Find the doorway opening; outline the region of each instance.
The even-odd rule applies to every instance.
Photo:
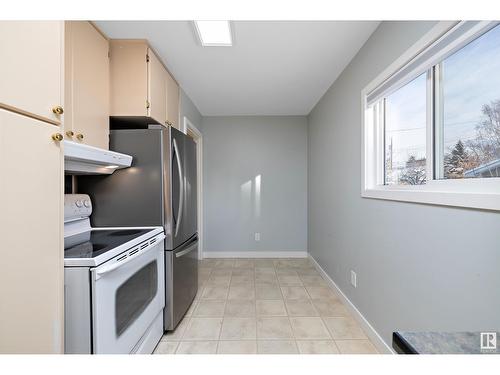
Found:
[[[203,165],[202,160],[203,156],[202,141],[202,134],[196,126],[184,115],[183,122],[183,126],[182,131],[189,136],[195,141],[196,145],[197,174],[197,222],[199,242],[198,251],[198,259],[203,259],[203,192],[202,188],[203,176]]]

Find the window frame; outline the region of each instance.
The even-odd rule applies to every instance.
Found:
[[[499,22],[487,21],[443,21],[438,23],[416,43],[361,91],[362,137],[362,156],[361,197],[369,198],[492,210],[500,210],[500,178],[448,179],[436,179],[441,153],[435,151],[439,146],[436,142],[442,140],[442,112],[439,96],[433,94],[441,89],[440,63],[445,59],[469,43],[499,24]],[[380,107],[384,97],[400,88],[424,72],[427,72],[426,161],[427,182],[423,185],[384,185],[385,151],[385,133],[383,117],[384,113]],[[373,107],[368,106],[370,97],[371,103]]]

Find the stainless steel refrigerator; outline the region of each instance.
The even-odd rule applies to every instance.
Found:
[[[196,146],[192,139],[176,129],[159,125],[151,125],[111,119],[110,150],[125,153],[133,156],[132,167],[116,171],[109,176],[80,176],[77,181],[77,191],[89,194],[93,202],[92,225],[96,227],[117,226],[163,226],[166,234],[165,245],[165,295],[164,330],[173,330],[185,314],[197,293],[198,283],[197,189]]]

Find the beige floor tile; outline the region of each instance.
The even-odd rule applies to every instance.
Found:
[[[322,286],[327,287],[328,285],[324,279],[320,276],[314,275],[301,275],[300,278],[305,286]]]
[[[256,274],[255,277],[255,281],[256,283],[265,284],[274,284],[278,285],[278,280],[275,274]]]
[[[193,300],[187,311],[185,315],[185,317],[191,317],[198,304],[199,300],[198,299],[194,299],[196,300]]]
[[[218,340],[222,324],[222,318],[200,318],[194,317],[190,319],[182,340]]]
[[[329,287],[321,286],[306,286],[306,289],[312,300],[313,299],[338,299],[338,297]]]
[[[229,289],[229,293],[227,298],[230,300],[236,299],[241,300],[246,300],[255,299],[255,288],[251,285],[231,285]]]
[[[313,305],[310,300],[285,300],[288,313],[289,316],[315,317],[320,315]]]
[[[300,354],[338,354],[339,352],[338,348],[333,340],[309,340],[305,341],[299,340],[298,339],[297,344]]]
[[[291,268],[276,268],[276,273],[277,275],[286,276],[298,276],[298,275],[295,269]]]
[[[278,277],[279,284],[282,286],[301,286],[303,285],[301,279],[296,275],[282,275],[278,274],[277,279]]]
[[[233,274],[231,278],[231,285],[253,285],[255,282],[254,275],[235,275]]]
[[[193,314],[194,317],[223,317],[224,315],[226,300],[201,300],[198,304]]]
[[[320,317],[291,317],[290,320],[294,334],[296,339],[330,339],[331,337],[329,333],[327,328]]]
[[[279,258],[281,259],[276,259],[274,262],[274,267],[277,268],[292,268],[293,266],[292,260],[290,259],[285,258],[283,259]]]
[[[204,267],[199,267],[198,270],[198,277],[209,277],[212,271],[212,268]]]
[[[252,300],[227,300],[224,315],[226,317],[255,317],[255,302]]]
[[[253,268],[254,266],[254,261],[251,259],[236,259],[234,265],[235,268]]]
[[[198,287],[197,294],[195,296],[195,300],[199,300],[202,296],[205,289],[205,286],[203,285],[199,285]]]
[[[210,268],[214,267],[215,263],[216,263],[216,259],[210,258],[206,258],[208,259],[203,259],[199,261],[199,265],[202,267],[210,267]]]
[[[181,341],[177,349],[176,354],[215,354],[217,350],[218,341]]]
[[[219,341],[217,353],[220,354],[257,354],[257,342],[253,340],[240,340],[242,341],[235,340],[230,341]]]
[[[266,284],[256,283],[255,285],[256,299],[282,299],[283,297],[281,290],[278,285],[270,284]]]
[[[257,316],[287,316],[287,311],[286,311],[284,303],[282,299],[277,300],[256,300],[256,312]]]
[[[212,272],[210,276],[231,276],[232,274],[232,268],[215,268]]]
[[[232,318],[224,317],[220,337],[221,340],[245,340],[256,339],[256,322],[255,318]]]
[[[255,267],[254,271],[255,273],[255,275],[276,275],[276,272],[274,268],[272,267]]]
[[[153,354],[174,354],[178,346],[179,342],[175,341],[160,341],[155,349]]]
[[[232,272],[232,276],[249,276],[254,277],[254,275],[255,273],[253,268],[233,268]]]
[[[166,332],[162,338],[161,340],[164,341],[180,341],[182,338],[190,319],[190,317],[184,317],[175,329],[176,330]]]
[[[305,300],[309,299],[309,296],[304,287],[300,286],[293,286],[289,287],[281,287],[282,292],[285,299],[298,299]]]
[[[349,317],[350,313],[340,300],[332,299],[313,299],[312,302],[314,306],[321,316],[328,317]]]
[[[354,319],[349,317],[324,317],[323,319],[329,330],[331,334],[334,339],[366,339],[367,337]]]
[[[257,352],[260,354],[297,354],[298,352],[297,346],[295,340],[258,340],[257,343]]]
[[[219,286],[207,285],[204,290],[201,296],[202,299],[207,299],[222,300],[227,298],[229,287],[225,286]]]
[[[296,270],[298,275],[301,276],[305,275],[312,276],[320,276],[319,272],[314,268],[299,268],[297,269]]]
[[[257,337],[260,339],[288,339],[293,337],[292,329],[288,317],[257,317]]]
[[[296,259],[291,259],[289,263],[290,264],[294,267],[301,268],[310,268],[314,267],[314,266],[308,258],[294,258]]]
[[[345,354],[378,354],[378,352],[371,342],[368,340],[336,340],[335,342],[339,349],[340,353]]]
[[[271,259],[253,259],[255,267],[263,267],[274,268],[274,261]]]
[[[213,276],[210,276],[206,283],[207,285],[218,286],[229,286],[231,278],[231,275],[224,275],[220,276],[216,275],[211,275]]]
[[[235,260],[233,259],[217,259],[214,264],[214,268],[231,268],[234,266],[235,262]]]

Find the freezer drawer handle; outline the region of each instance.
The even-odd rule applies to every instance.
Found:
[[[176,252],[176,256],[177,258],[187,254],[194,250],[196,247],[196,245],[194,245],[184,250],[177,253]]]

